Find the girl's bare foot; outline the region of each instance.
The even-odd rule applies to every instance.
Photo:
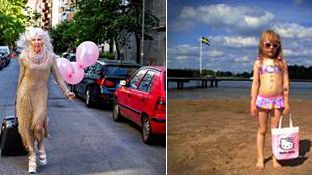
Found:
[[[280,163],[275,159],[272,160],[273,166],[274,168],[278,168],[282,167]]]
[[[259,169],[264,169],[264,160],[258,160],[257,165],[256,163],[256,168]]]

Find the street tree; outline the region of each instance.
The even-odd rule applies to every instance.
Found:
[[[74,48],[80,43],[79,36],[79,28],[76,26],[75,21],[65,21],[63,22],[50,30],[49,33],[52,39],[52,43],[54,48],[54,51],[59,54],[64,52],[67,51],[68,48]]]
[[[0,10],[0,42],[1,44],[14,45],[15,42],[18,38],[20,34],[21,33],[25,31],[25,24],[27,19],[23,12],[23,9],[26,3],[25,1],[21,0],[0,0],[0,5],[1,3]]]

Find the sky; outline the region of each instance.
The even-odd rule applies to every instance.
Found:
[[[170,69],[199,69],[200,65],[199,57],[200,53],[200,40],[201,36],[208,37],[211,45],[203,45],[202,50],[202,68],[206,69],[224,71],[231,71],[235,73],[248,72],[252,71],[252,65],[258,54],[258,46],[261,33],[268,29],[272,29],[280,35],[282,40],[281,44],[284,56],[289,65],[297,65],[312,66],[312,1],[304,0],[283,0],[277,1],[261,0],[257,1],[243,0],[167,0],[168,32],[168,46],[167,67]]]

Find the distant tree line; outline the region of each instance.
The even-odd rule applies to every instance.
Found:
[[[235,73],[228,71],[220,71],[208,70],[204,69],[201,74],[200,74],[199,70],[193,69],[168,69],[168,77],[193,77],[210,76],[215,77],[213,76],[220,77],[235,77],[248,78],[252,77],[253,73],[253,71],[249,72]],[[288,65],[289,77],[291,79],[312,79],[312,66],[308,67],[295,65],[290,65],[289,67]]]

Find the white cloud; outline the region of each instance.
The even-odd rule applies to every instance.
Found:
[[[183,44],[185,45],[179,45],[168,48],[168,54],[171,55],[181,55],[186,56],[195,55],[199,55],[199,47],[197,46],[192,46],[188,44]]]
[[[266,13],[264,15],[259,17],[247,16],[244,17],[244,22],[245,22],[247,26],[251,27],[256,28],[266,23],[268,23],[272,20],[274,19],[274,15],[268,12],[264,12]]]
[[[218,4],[216,5],[204,6],[200,6],[194,10],[198,12],[196,18],[202,22],[204,22],[208,24],[217,24],[215,25],[222,24],[233,24],[237,23],[240,18],[248,11],[248,8],[244,7],[234,7],[224,4]],[[188,18],[191,19],[193,18]]]
[[[267,24],[274,19],[274,15],[267,11],[262,11],[258,9],[242,6],[232,6],[224,4],[213,4],[215,5],[193,7],[189,6],[183,8],[177,20],[173,24],[173,30],[177,31],[185,29],[189,27],[194,26],[194,24],[199,22],[202,23],[214,26],[215,27],[222,26],[222,27],[226,26],[230,29],[247,28],[255,28],[263,26]]]
[[[180,18],[183,19],[192,18],[196,17],[196,11],[193,7],[189,6],[187,6],[183,8],[180,14]]]
[[[307,50],[299,49],[295,50],[285,49],[284,48],[283,53],[285,56],[286,57],[301,57],[312,56],[312,50]]]
[[[234,36],[208,36],[209,40],[210,40],[211,46],[218,46],[223,45],[221,46],[239,47],[251,47],[258,46],[259,41],[259,38],[253,37]]]
[[[283,53],[285,57],[298,56],[301,54],[298,52],[293,51],[288,49],[284,49],[283,52]]]
[[[181,55],[179,56],[174,57],[179,60],[186,60],[190,57]]]
[[[249,61],[248,56],[244,56],[240,58],[236,58],[235,61],[235,62],[242,63],[250,63],[250,59]]]
[[[177,21],[173,23],[172,23],[170,27],[170,29],[172,29],[174,31],[183,31],[188,29],[192,27],[194,24],[192,21]]]
[[[213,57],[219,57],[224,55],[225,54],[221,51],[215,49],[213,50],[208,50],[207,55]]]
[[[242,36],[235,37],[231,37],[225,36],[224,38],[224,42],[223,44],[227,46],[238,47],[255,46],[259,45],[258,44],[258,42],[256,38],[254,37],[240,37]]]
[[[312,27],[305,27],[295,23],[283,23],[285,24],[280,24],[273,26],[273,29],[283,37],[292,38],[312,38]]]

